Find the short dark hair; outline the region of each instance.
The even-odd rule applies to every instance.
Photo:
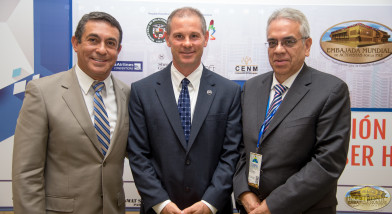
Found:
[[[94,21],[103,21],[108,23],[112,26],[117,28],[119,32],[119,42],[118,46],[119,48],[122,41],[122,30],[121,26],[117,20],[114,17],[107,13],[103,12],[91,12],[89,13],[84,15],[79,22],[75,31],[75,36],[78,42],[81,43],[82,35],[84,32],[86,23],[91,20]]]
[[[203,36],[204,35],[206,34],[206,22],[204,17],[201,12],[197,9],[190,7],[184,7],[175,10],[170,14],[167,21],[167,25],[166,30],[168,35],[170,35],[171,27],[171,23],[173,18],[176,17],[182,17],[191,15],[195,15],[199,17],[201,22]]]

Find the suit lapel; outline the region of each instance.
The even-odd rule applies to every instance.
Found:
[[[210,71],[204,68],[203,67],[203,72],[201,77],[199,90],[198,94],[192,122],[191,129],[190,139],[189,139],[187,151],[189,151],[195,140],[195,139],[199,132],[202,125],[208,114],[211,105],[217,92],[215,85],[215,83]]]
[[[266,76],[263,80],[262,78],[261,84],[258,84],[256,92],[259,93],[257,101],[257,111],[256,109],[257,115],[257,123],[258,131],[260,131],[263,123],[265,119],[269,98],[270,90],[272,82],[272,78],[273,76],[271,71],[270,75]],[[259,134],[258,132],[257,135]]]
[[[115,142],[117,142],[117,139],[120,133],[119,131],[123,124],[125,119],[122,115],[126,114],[126,104],[126,93],[124,88],[119,84],[118,84],[116,79],[115,79],[112,74],[112,80],[116,99],[117,111],[117,118],[115,130],[114,130],[110,145],[106,155],[105,158],[109,156],[110,152],[115,148],[112,147],[116,146]]]
[[[306,86],[311,83],[311,74],[308,70],[306,64],[305,64],[303,68],[300,72],[297,77],[294,81],[292,85],[277,111],[269,126],[269,127],[264,135],[263,139],[265,139],[282,121],[295,107],[307,93],[310,89]]]
[[[68,90],[66,90],[63,95],[63,98],[68,107],[71,111],[75,117],[79,124],[99,152],[100,151],[100,146],[98,139],[95,132],[95,129],[91,121],[88,110],[87,110],[84,99],[82,95],[81,89],[78,82],[74,68],[70,69],[64,77],[64,79],[60,86]],[[99,153],[103,156],[104,155],[100,152]]]
[[[181,122],[176,102],[174,94],[173,87],[171,79],[171,75],[170,71],[171,65],[170,63],[160,74],[160,75],[157,79],[156,86],[155,90],[159,100],[170,123],[182,146],[186,151],[187,145],[184,133]]]

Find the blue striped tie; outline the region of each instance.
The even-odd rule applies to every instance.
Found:
[[[182,88],[179,96],[178,103],[178,109],[181,120],[182,126],[184,131],[186,142],[188,143],[191,127],[191,115],[190,98],[188,89],[188,85],[190,82],[188,79],[184,78],[181,83],[182,83]]]
[[[284,92],[288,89],[287,87],[281,84],[278,84],[274,86],[275,92],[273,100],[269,108],[266,119],[264,123],[265,129],[266,131],[271,121],[282,101],[282,96]]]
[[[101,150],[104,156],[105,156],[109,147],[110,141],[110,126],[107,113],[105,109],[105,107],[101,94],[101,92],[104,86],[104,82],[99,82],[92,86],[95,92],[94,95],[94,124],[96,132],[98,139],[101,144]]]

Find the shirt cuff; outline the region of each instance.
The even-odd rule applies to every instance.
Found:
[[[203,203],[211,210],[212,214],[216,214],[216,213],[218,210],[213,206],[206,201],[202,200]]]
[[[152,207],[154,211],[158,214],[160,214],[162,210],[163,210],[165,206],[171,202],[170,200],[166,200],[166,201],[160,203]]]

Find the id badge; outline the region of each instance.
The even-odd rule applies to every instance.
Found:
[[[250,155],[249,169],[248,180],[248,185],[258,189],[259,188],[259,184],[261,167],[262,159],[262,155],[260,154],[255,153],[251,152]]]

